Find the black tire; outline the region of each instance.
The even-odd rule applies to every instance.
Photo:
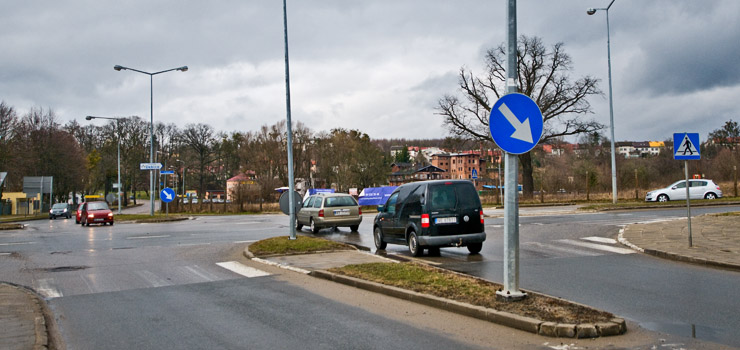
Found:
[[[467,249],[469,250],[470,254],[479,254],[482,249],[482,242],[480,243],[472,243],[467,245]]]
[[[75,220],[76,224],[80,224],[80,221],[76,219]]]
[[[374,230],[374,239],[375,245],[377,250],[382,250],[386,249],[387,245],[387,243],[383,241],[383,235],[382,231],[379,227],[375,227]]]
[[[114,222],[110,222],[110,225],[113,226],[114,224]]]
[[[310,230],[315,234],[317,234],[319,232],[320,228],[316,226],[314,220],[312,219],[310,219]]]
[[[357,231],[359,227],[359,225],[350,225],[349,227],[352,232],[357,232]]]
[[[659,195],[657,198],[658,203],[659,202],[665,202],[669,201],[669,197],[667,195],[663,194]]]
[[[408,245],[409,251],[412,256],[417,257],[422,256],[423,252],[423,248],[419,246],[418,242],[418,238],[415,232],[413,232],[413,231],[409,233],[408,240]]]
[[[715,194],[711,192],[707,193],[704,197],[706,199],[708,199],[712,200],[717,198],[716,194]]]
[[[296,219],[296,230],[301,231],[304,225],[299,223],[298,219],[297,221]]]
[[[441,254],[441,252],[440,247],[431,247],[427,249],[430,256],[440,256]]]

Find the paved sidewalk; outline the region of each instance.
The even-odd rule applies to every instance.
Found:
[[[39,297],[24,288],[4,283],[0,283],[0,331],[0,349],[9,350],[27,350],[32,349],[36,350],[47,349],[48,343],[48,333],[46,323],[42,311],[41,303],[44,303]]]
[[[693,246],[689,248],[687,219],[669,221],[653,223],[628,225],[620,235],[620,242],[645,253],[665,258],[708,266],[724,268],[740,271],[740,216],[721,216],[705,215],[692,218],[692,236]]]

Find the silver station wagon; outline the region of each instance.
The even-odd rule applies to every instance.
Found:
[[[331,227],[349,227],[351,231],[356,232],[362,220],[362,212],[356,200],[350,194],[335,193],[319,194],[310,196],[306,199],[296,217],[297,221],[296,229],[301,230],[306,224],[313,233],[318,233],[320,229]]]

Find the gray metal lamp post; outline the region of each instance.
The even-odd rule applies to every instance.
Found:
[[[118,65],[114,65],[114,70],[118,71],[125,70],[129,70],[140,73],[145,74],[150,76],[150,147],[150,162],[154,163],[154,141],[153,118],[153,76],[159,74],[177,70],[183,72],[189,71],[187,66],[179,67],[152,73]],[[154,216],[154,171],[150,169],[150,215]]]
[[[597,11],[602,10],[606,12],[607,34],[608,62],[609,95],[610,113],[611,146],[611,160],[613,203],[617,204],[617,189],[616,166],[615,141],[614,130],[613,105],[612,88],[611,66],[610,51],[610,39],[609,16],[609,10],[615,0],[612,0],[606,8],[590,8],[586,11],[588,15],[594,15]]]
[[[121,119],[126,119],[124,118],[108,117],[86,116],[85,120],[100,119],[104,119],[115,120],[117,125],[118,131],[117,154],[117,186],[118,208],[118,214],[121,214],[121,174],[120,143],[120,127],[119,123]]]

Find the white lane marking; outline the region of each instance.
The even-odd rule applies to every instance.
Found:
[[[206,281],[210,282],[215,280],[215,278],[211,276],[208,276],[209,273],[201,269],[199,266],[195,265],[196,266],[185,266],[183,267],[191,273]]]
[[[48,299],[62,297],[63,294],[54,283],[54,279],[49,278],[49,279],[38,279],[38,292],[43,295]]]
[[[5,246],[20,245],[24,245],[33,244],[37,243],[33,241],[31,242],[18,242],[4,243],[0,243],[0,246]]]
[[[543,244],[539,242],[525,242],[521,244],[525,250],[530,250],[543,252],[552,254],[551,251],[555,251],[571,255],[582,256],[596,256],[603,255],[598,253],[575,249],[562,247],[559,246]]]
[[[159,277],[153,273],[149,271],[145,270],[135,271],[138,276],[147,281],[151,286],[156,287],[160,287],[169,286],[173,284],[166,280]]]
[[[212,243],[185,243],[187,244],[178,243],[179,246],[196,246],[205,245],[209,245]]]
[[[2,252],[1,254],[0,252],[0,256],[5,256],[10,255],[13,253],[6,252]]]
[[[257,241],[255,240],[246,240],[242,241],[235,241],[232,243],[252,243]]]
[[[142,239],[159,238],[164,238],[171,237],[171,235],[155,235],[153,236],[138,236],[128,237],[125,239],[131,240],[138,239]]]
[[[584,237],[580,239],[585,240],[600,243],[615,244],[618,242],[614,239],[602,237],[597,237],[593,236],[595,237]]]
[[[223,262],[217,263],[217,265],[224,268],[248,278],[265,276],[269,276],[270,274],[264,271],[253,268],[240,263],[235,261],[230,261],[228,262]]]
[[[557,241],[560,242],[572,245],[578,246],[604,251],[621,254],[634,254],[635,251],[628,249],[608,246],[597,244],[577,241],[573,240],[566,239]]]

